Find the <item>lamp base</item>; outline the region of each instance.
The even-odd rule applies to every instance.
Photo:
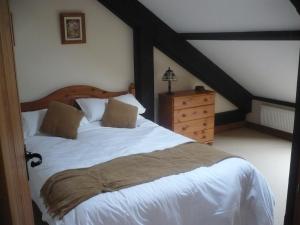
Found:
[[[172,95],[171,86],[171,81],[169,79],[168,84],[168,94],[171,95]]]

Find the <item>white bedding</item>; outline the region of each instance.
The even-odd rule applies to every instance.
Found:
[[[187,142],[191,140],[161,127],[139,116],[138,127],[134,129],[122,129],[101,127],[97,122],[80,128],[77,140],[67,140],[62,138],[42,136],[34,136],[27,139],[26,143],[28,151],[40,153],[43,157],[43,164],[38,167],[29,169],[31,191],[33,199],[43,213],[43,219],[51,225],[198,225],[273,225],[273,211],[274,201],[268,185],[258,170],[246,161],[238,158],[227,159],[210,167],[202,167],[187,173],[165,177],[154,181],[110,193],[100,194],[82,203],[64,216],[62,220],[54,219],[47,214],[42,200],[39,195],[41,187],[48,178],[57,172],[69,169],[87,167],[121,156],[163,149]]]

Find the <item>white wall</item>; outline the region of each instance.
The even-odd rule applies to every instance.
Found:
[[[16,44],[15,50],[18,84],[21,101],[27,101],[36,99],[45,95],[58,88],[74,84],[88,84],[104,88],[111,91],[125,90],[133,79],[133,38],[132,29],[124,23],[103,6],[96,0],[10,0],[14,21],[14,25]],[[65,11],[80,11],[85,13],[86,20],[87,44],[62,45],[60,38],[59,13]]]
[[[13,13],[16,44],[15,49],[18,84],[21,101],[29,101],[37,99],[44,96],[57,89],[68,85],[79,84],[86,84],[96,86],[104,89],[113,91],[126,90],[130,82],[134,82],[133,47],[133,38],[132,29],[124,23],[103,6],[96,0],[28,0],[24,1],[20,0],[11,0],[11,9]],[[155,93],[165,92],[167,88],[166,83],[161,81],[161,76],[169,66],[173,69],[179,80],[173,84],[175,90],[193,89],[195,85],[203,85],[203,83],[158,50],[154,49],[155,76]],[[87,44],[62,45],[60,40],[59,13],[65,11],[80,11],[85,13],[86,18]],[[237,108],[218,94],[217,95],[216,102],[216,112],[228,111]]]
[[[169,67],[173,70],[177,77],[177,81],[172,82],[172,90],[176,91],[177,90],[188,90],[193,89],[197,85],[204,85],[207,89],[212,90],[212,89],[175,62],[159,50],[154,47],[154,63],[155,85],[155,101],[157,106],[158,100],[158,93],[162,93],[167,91],[168,87],[168,83],[161,80],[162,76]],[[216,98],[215,109],[216,113],[228,111],[237,109],[237,107],[231,103],[219,94],[216,94]]]

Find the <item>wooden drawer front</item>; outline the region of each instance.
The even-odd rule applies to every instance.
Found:
[[[202,106],[193,108],[177,110],[174,111],[174,123],[184,122],[187,121],[199,119],[203,118],[210,117],[214,116],[214,105],[209,105],[207,106]]]
[[[174,109],[180,109],[192,107],[197,107],[197,106],[214,104],[214,95],[212,94],[206,94],[204,95],[195,95],[180,97],[175,97],[174,100]]]
[[[206,118],[192,121],[179,123],[174,124],[174,131],[178,133],[185,132],[192,132],[205,129],[213,129],[214,127],[214,117],[208,117],[210,118]]]
[[[179,133],[190,138],[198,141],[202,143],[205,143],[212,142],[214,138],[214,129],[204,129],[206,130],[202,130],[190,132],[181,132]]]

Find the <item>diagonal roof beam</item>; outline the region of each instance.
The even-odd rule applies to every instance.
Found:
[[[252,95],[215,64],[183,38],[178,33],[173,30],[144,6],[136,0],[97,0],[101,3],[134,29],[142,29],[152,34],[154,45],[163,52],[179,64],[222,95],[241,109],[242,111],[247,112],[251,111],[251,105]]]
[[[298,0],[291,0],[292,3],[295,7],[299,14],[300,14],[300,1]]]

